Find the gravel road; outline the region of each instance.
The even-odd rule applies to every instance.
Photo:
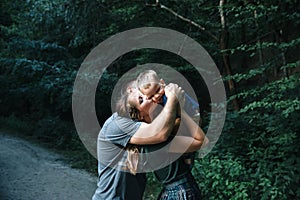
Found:
[[[70,167],[62,161],[62,156],[59,155],[42,148],[35,144],[30,143],[19,138],[0,132],[0,199],[3,200],[90,200],[96,188],[96,176],[90,174],[83,170],[74,169]]]

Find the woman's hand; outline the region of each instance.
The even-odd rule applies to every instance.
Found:
[[[172,83],[168,84],[165,88],[165,94],[168,100],[173,101],[177,103],[180,102],[181,106],[182,105],[184,104],[181,104],[183,101],[184,103],[184,90],[176,84]]]

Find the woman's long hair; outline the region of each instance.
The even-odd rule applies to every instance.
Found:
[[[130,118],[134,120],[139,120],[139,112],[135,107],[135,106],[130,104],[128,101],[129,95],[131,94],[130,89],[132,88],[136,88],[136,82],[137,81],[134,80],[130,81],[126,84],[124,86],[121,91],[121,95],[119,99],[116,104],[115,109],[119,116],[126,117]]]

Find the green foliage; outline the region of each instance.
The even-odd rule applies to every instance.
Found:
[[[145,192],[143,198],[143,199],[148,200],[156,200],[158,196],[162,189],[162,187],[160,183],[158,182],[153,173],[148,173],[147,176],[147,183],[150,183],[146,185]]]
[[[210,154],[200,161],[195,163],[195,170],[194,174],[198,181],[201,192],[202,191],[204,199],[250,199],[250,188],[254,185],[247,178],[247,170],[242,162],[233,156],[229,154],[227,154],[221,157],[219,156],[214,156]]]
[[[295,199],[299,198],[299,192],[297,188],[299,181],[299,137],[296,132],[300,129],[299,124],[291,123],[292,119],[288,119],[275,113],[261,115],[260,112],[253,111],[249,111],[245,113],[228,113],[223,134],[213,152],[208,155],[203,159],[197,161],[194,168],[194,173],[205,199]],[[300,116],[294,112],[292,118]]]
[[[20,133],[23,135],[32,135],[32,134],[34,130],[34,125],[23,120],[21,120],[17,117],[13,115],[8,116],[10,117],[0,117],[0,128],[4,131],[10,130],[14,130],[16,133]]]

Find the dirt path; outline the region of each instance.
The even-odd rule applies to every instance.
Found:
[[[82,200],[90,200],[96,188],[96,177],[82,170],[73,169],[62,162],[61,156],[46,150],[34,144],[28,142],[16,137],[10,136],[0,131],[0,199],[3,200]]]

